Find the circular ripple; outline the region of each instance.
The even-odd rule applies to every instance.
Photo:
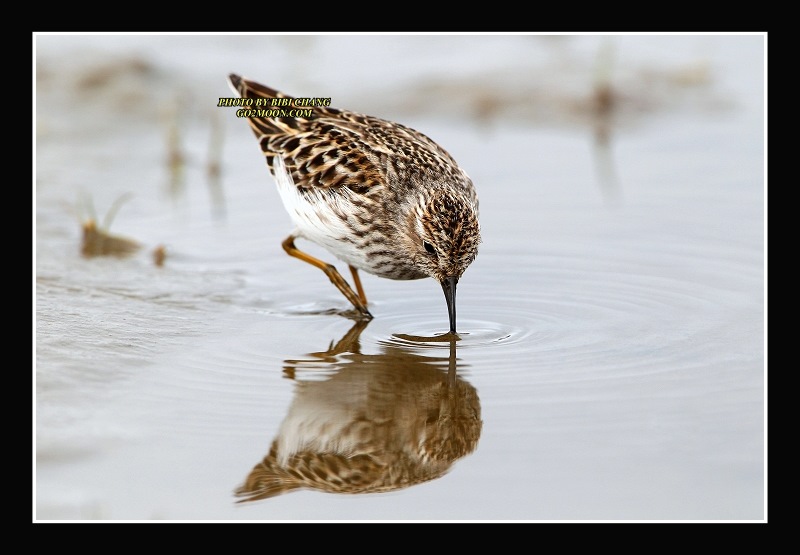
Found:
[[[362,336],[362,340],[379,344],[411,348],[443,348],[454,342],[458,349],[481,348],[497,346],[521,346],[533,341],[542,341],[545,334],[537,333],[537,330],[547,329],[542,320],[536,320],[541,316],[532,312],[514,315],[502,312],[492,314],[499,319],[479,318],[458,318],[457,334],[449,334],[446,314],[442,315],[439,311],[422,314],[403,312],[398,309],[390,314],[382,314],[367,327]]]
[[[679,367],[701,356],[709,341],[717,341],[729,331],[731,319],[740,312],[730,308],[740,306],[743,312],[748,312],[746,292],[759,276],[740,271],[727,281],[708,279],[707,275],[718,276],[738,265],[726,259],[719,260],[708,255],[698,261],[696,254],[682,256],[661,254],[657,257],[619,257],[613,264],[602,260],[562,257],[559,262],[543,266],[551,270],[531,270],[526,289],[509,287],[501,275],[480,276],[485,284],[480,294],[465,295],[460,303],[455,346],[460,351],[471,350],[469,361],[491,363],[493,368],[550,368],[562,374],[600,371],[607,369],[611,374],[624,373],[633,368],[641,372],[642,359],[650,361],[652,370]],[[376,319],[363,331],[362,345],[394,346],[410,349],[446,349],[449,343],[447,313],[437,296],[431,295],[429,300],[421,297],[379,301],[375,308]],[[691,266],[692,272],[683,271],[685,266]]]

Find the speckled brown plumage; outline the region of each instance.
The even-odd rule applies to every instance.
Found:
[[[364,318],[372,318],[357,273],[359,269],[381,277],[401,280],[434,277],[442,286],[448,303],[451,332],[455,332],[455,285],[476,256],[480,239],[477,195],[471,179],[447,152],[427,136],[403,125],[378,118],[324,106],[283,106],[282,108],[312,110],[307,117],[246,117],[277,183],[284,205],[297,227],[283,245],[288,253],[322,269]],[[300,251],[294,244],[294,238],[304,238],[319,244],[350,266],[358,291],[357,295],[331,266]],[[235,75],[229,75],[230,85],[244,99],[294,98],[273,89]],[[268,104],[249,109],[281,109]]]

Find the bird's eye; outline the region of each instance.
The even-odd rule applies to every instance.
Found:
[[[426,251],[430,254],[436,254],[435,248],[434,248],[432,244],[424,240],[423,244]]]

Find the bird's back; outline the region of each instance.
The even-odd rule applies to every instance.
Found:
[[[395,122],[326,106],[317,102],[294,104],[299,99],[233,74],[228,78],[240,97],[266,101],[262,108],[251,106],[252,110],[267,109],[283,115],[247,118],[270,168],[274,172],[274,156],[280,154],[297,188],[346,188],[363,196],[376,190],[401,193],[404,185],[427,179],[434,187],[440,183],[454,185],[475,197],[471,181],[450,155],[436,143],[423,134]],[[280,104],[272,105],[273,98]]]

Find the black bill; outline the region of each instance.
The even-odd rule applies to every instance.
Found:
[[[448,277],[441,281],[441,283],[447,304],[451,333],[456,333],[456,286],[458,281],[458,277]]]

